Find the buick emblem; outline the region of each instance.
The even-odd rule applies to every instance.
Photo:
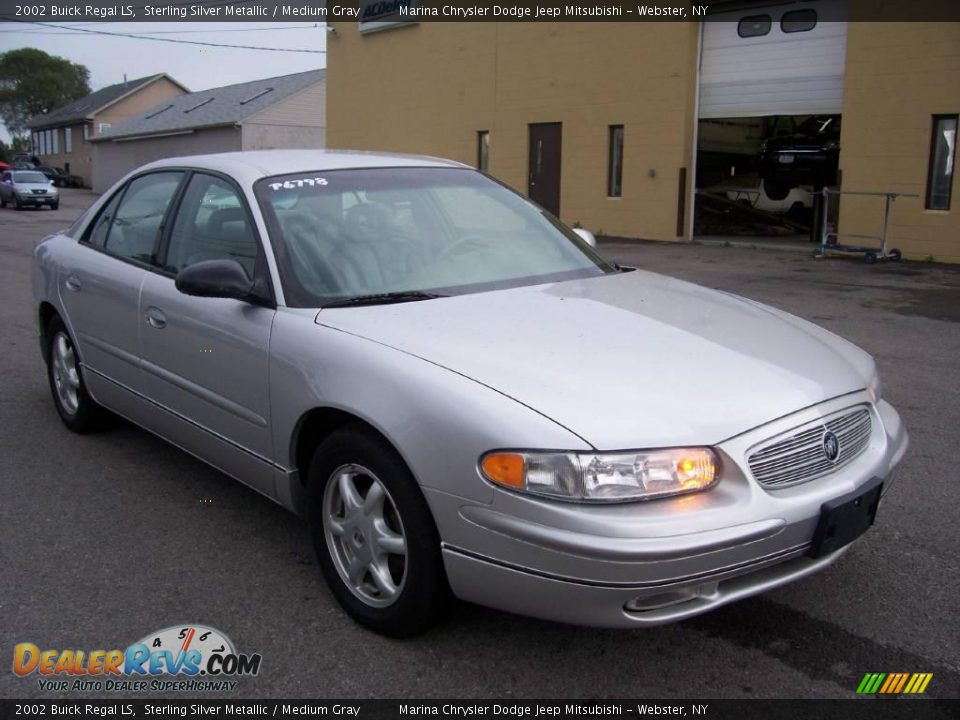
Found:
[[[828,431],[823,435],[822,442],[822,447],[825,457],[832,463],[836,462],[840,453],[840,442],[838,438],[833,432]]]

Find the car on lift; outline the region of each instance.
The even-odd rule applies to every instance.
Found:
[[[870,526],[909,440],[896,410],[883,399],[875,362],[866,352],[810,322],[745,298],[611,262],[596,250],[588,233],[574,230],[499,182],[460,163],[417,156],[273,149],[167,159],[139,168],[106,192],[71,228],[45,238],[34,250],[32,277],[39,339],[55,410],[67,428],[80,433],[98,427],[107,409],[127,418],[307,518],[323,575],[339,603],[355,620],[390,636],[411,635],[436,622],[449,595],[494,608],[569,623],[630,629],[681,620],[806,576],[836,562]],[[216,563],[216,553],[199,547],[193,563]],[[855,599],[859,588],[829,592]]]
[[[805,119],[792,133],[767,139],[761,146],[760,163],[760,174],[766,195],[773,200],[784,200],[791,190],[799,186],[812,186],[814,192],[836,183],[839,162],[841,119],[840,115],[816,115]]]

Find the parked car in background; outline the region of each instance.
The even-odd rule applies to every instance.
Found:
[[[13,156],[11,163],[13,165],[22,164],[31,167],[35,167],[41,164],[37,156],[26,153],[18,153]]]
[[[34,168],[34,169],[43,173],[49,179],[53,182],[55,186],[60,188],[67,187],[82,187],[82,180],[79,176],[68,174],[62,168],[39,165]]]
[[[32,279],[40,342],[54,405],[65,426],[80,433],[94,428],[109,408],[309,519],[321,570],[340,604],[355,620],[390,636],[411,635],[434,623],[449,595],[522,614],[578,624],[633,628],[680,620],[799,579],[834,563],[871,524],[909,440],[896,410],[883,399],[875,362],[865,351],[813,324],[757,302],[607,261],[581,233],[472,167],[432,158],[366,153],[273,150],[166,159],[145,166],[110,188],[72,228],[40,241],[34,252]],[[859,586],[829,591],[855,599]]]
[[[784,200],[793,188],[808,184],[816,191],[836,183],[839,164],[841,117],[837,115],[810,116],[800,124],[792,134],[767,139],[761,148],[760,174],[767,196],[773,200]]]
[[[59,208],[59,193],[51,180],[37,170],[25,170],[11,169],[3,172],[0,176],[0,207],[6,207],[9,202],[18,210],[28,207],[39,207],[46,205],[55,210]]]

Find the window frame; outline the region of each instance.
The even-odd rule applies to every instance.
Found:
[[[768,13],[759,14],[741,17],[737,24],[737,33],[739,38],[744,39],[768,36],[772,30],[773,24],[773,18]],[[749,34],[744,34],[742,30],[744,23],[760,21],[765,20],[767,25],[765,32]]]
[[[621,198],[623,194],[623,170],[625,135],[625,128],[623,124],[608,126],[608,147],[607,198]],[[619,131],[619,139],[618,154],[615,158],[615,149],[614,138]]]
[[[196,174],[210,175],[222,180],[231,186],[238,196],[257,244],[257,257],[254,278],[256,294],[245,301],[276,309],[277,305],[272,275],[266,252],[266,246],[258,227],[249,202],[240,184],[233,177],[212,169],[187,166],[170,166],[148,170],[132,176],[118,189],[107,197],[93,215],[89,217],[86,225],[79,234],[78,243],[92,250],[175,281],[176,274],[166,270],[164,266],[169,245],[169,237],[190,179]],[[127,190],[134,181],[148,175],[181,171],[183,175],[162,219],[159,238],[155,247],[153,262],[149,263],[112,253],[105,247],[100,247],[90,243],[90,237],[98,220],[114,198],[119,197],[118,208],[122,205]]]
[[[941,212],[949,212],[952,204],[952,191],[956,174],[957,140],[960,136],[960,114],[956,113],[932,114],[931,121],[930,142],[928,152],[928,168],[926,182],[924,209]],[[931,207],[931,201],[934,172],[934,162],[938,139],[938,129],[941,121],[953,120],[955,124],[955,136],[950,165],[951,169],[946,195],[946,207]]]
[[[818,25],[819,17],[815,8],[801,8],[788,11],[781,16],[779,24],[781,32],[785,34],[792,34],[812,31]],[[809,27],[805,27],[792,29],[786,29],[785,23],[790,15],[805,15],[809,16],[811,13],[813,17],[812,23]],[[799,22],[797,21],[791,20],[791,22]]]

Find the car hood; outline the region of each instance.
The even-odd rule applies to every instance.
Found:
[[[50,190],[55,189],[48,183],[19,182],[15,184],[16,190],[23,191],[31,191],[35,189]]]
[[[782,416],[830,398],[865,388],[874,367],[870,356],[849,343],[808,322],[754,302],[653,273],[637,271],[592,278],[393,305],[328,309],[318,312],[316,323],[387,345],[463,375],[512,398],[559,423],[600,450],[694,444],[714,444]]]

